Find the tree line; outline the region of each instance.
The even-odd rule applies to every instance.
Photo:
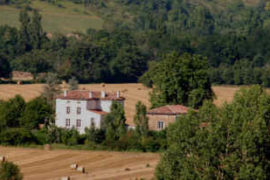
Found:
[[[86,8],[94,8],[100,15],[109,13],[110,16],[103,17],[105,21],[104,30],[88,30],[84,33],[79,33],[70,38],[60,34],[53,34],[52,38],[48,38],[41,25],[41,17],[38,11],[28,8],[30,11],[21,10],[20,19],[21,25],[19,29],[6,26],[0,26],[0,60],[1,76],[8,76],[11,70],[27,71],[33,73],[35,77],[42,72],[54,72],[62,79],[67,80],[74,76],[81,82],[137,82],[139,77],[149,68],[152,62],[160,62],[165,55],[174,51],[180,54],[188,53],[201,55],[208,58],[210,81],[217,84],[261,84],[269,88],[268,76],[269,56],[268,50],[270,46],[269,41],[269,25],[268,21],[270,14],[268,6],[270,2],[262,0],[257,4],[249,6],[240,0],[228,2],[225,7],[220,0],[207,1],[197,4],[193,1],[177,0],[161,0],[155,1],[151,0],[135,1],[128,1],[114,1],[115,6],[111,7],[106,1],[75,1],[73,3],[88,4]],[[128,15],[121,17],[114,14],[113,7],[118,7]],[[243,64],[245,71],[240,70]],[[96,5],[103,2],[104,6]],[[32,17],[28,13],[33,13]]]
[[[19,29],[7,26],[0,26],[0,51],[1,77],[9,77],[12,70],[15,70],[31,72],[35,78],[42,72],[55,72],[60,79],[67,80],[74,76],[82,83],[91,82],[136,82],[138,78],[144,73],[147,68],[147,63],[149,56],[147,53],[140,51],[134,39],[128,31],[123,31],[117,30],[113,32],[89,30],[87,34],[82,34],[78,37],[74,36],[69,38],[64,35],[56,34],[50,39],[43,30],[41,23],[41,16],[38,11],[33,10],[33,14],[30,18],[29,12],[25,9],[20,12],[20,21],[21,25]]]

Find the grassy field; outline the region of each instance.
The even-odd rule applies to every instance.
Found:
[[[72,150],[56,150],[48,151],[37,149],[24,148],[2,147],[0,145],[0,156],[3,155],[7,157],[8,161],[11,161],[20,166],[22,172],[25,180],[58,180],[64,176],[70,176],[72,180],[79,180],[106,179],[111,180],[115,179],[119,180],[124,179],[151,179],[154,173],[154,169],[159,160],[159,154],[147,153],[117,152],[84,151]],[[86,168],[86,173],[83,174],[71,169],[69,165],[75,163]]]
[[[135,113],[135,106],[138,101],[142,101],[147,107],[150,107],[149,96],[151,89],[146,88],[141,84],[105,84],[105,87],[101,84],[88,84],[84,85],[80,85],[80,89],[94,90],[99,91],[104,90],[108,92],[115,91],[121,91],[121,95],[126,98],[125,105],[125,110],[127,119],[127,123],[133,124],[133,117]],[[35,84],[31,85],[0,85],[0,99],[8,99],[13,97],[17,94],[21,95],[28,101],[40,95],[42,91],[44,85],[40,84]],[[216,95],[215,104],[219,106],[225,102],[229,102],[233,99],[235,92],[241,87],[233,86],[214,86],[213,89]]]
[[[42,18],[43,27],[46,32],[55,33],[53,32],[64,33],[68,33],[77,31],[81,32],[85,32],[89,28],[98,29],[102,29],[103,25],[103,20],[91,12],[89,10],[85,9],[83,5],[75,4],[71,2],[65,2],[67,1],[61,3],[63,7],[59,7],[56,5],[50,4],[46,2],[42,2],[38,0],[34,0],[31,4],[31,7],[39,10],[42,15],[43,19]],[[19,14],[20,10],[15,7],[11,6],[0,6],[0,25],[8,25],[16,27],[19,27]]]

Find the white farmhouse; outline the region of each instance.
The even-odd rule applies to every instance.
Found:
[[[120,103],[124,106],[125,98],[121,97],[119,91],[114,93],[107,93],[104,91],[99,92],[95,91],[77,90],[72,91],[64,91],[64,94],[56,98],[56,118],[55,123],[57,127],[68,128],[66,129],[76,128],[82,135],[85,131],[86,127],[90,128],[92,124],[96,128],[101,128],[104,124],[104,116],[110,112],[112,103],[116,101]]]

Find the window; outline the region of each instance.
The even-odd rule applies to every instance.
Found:
[[[70,107],[66,107],[66,113],[69,114],[70,114]]]
[[[70,127],[70,119],[66,119],[66,127]]]
[[[77,107],[77,114],[81,114],[81,108],[79,107]]]
[[[157,126],[157,128],[161,130],[164,129],[164,122],[162,121],[158,121]]]
[[[81,120],[79,119],[77,119],[76,123],[76,127],[81,127]]]
[[[91,127],[95,127],[95,123],[94,118],[91,118],[91,119],[90,123]]]

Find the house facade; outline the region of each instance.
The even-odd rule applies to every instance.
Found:
[[[92,126],[99,128],[103,127],[104,123],[104,119],[105,115],[109,113],[111,109],[111,106],[114,101],[120,103],[124,106],[125,98],[121,97],[119,91],[114,93],[108,93],[104,91],[98,92],[100,91],[73,90],[75,91],[64,91],[64,94],[56,98],[56,116],[55,123],[57,127],[65,128],[69,129],[74,128],[78,130],[82,135],[85,131],[85,127],[89,128]]]
[[[188,112],[189,108],[182,105],[168,105],[160,107],[151,110],[147,112],[148,122],[149,130],[154,130],[159,131],[165,129],[170,123],[174,123],[176,120],[176,119],[178,116],[186,114]]]

